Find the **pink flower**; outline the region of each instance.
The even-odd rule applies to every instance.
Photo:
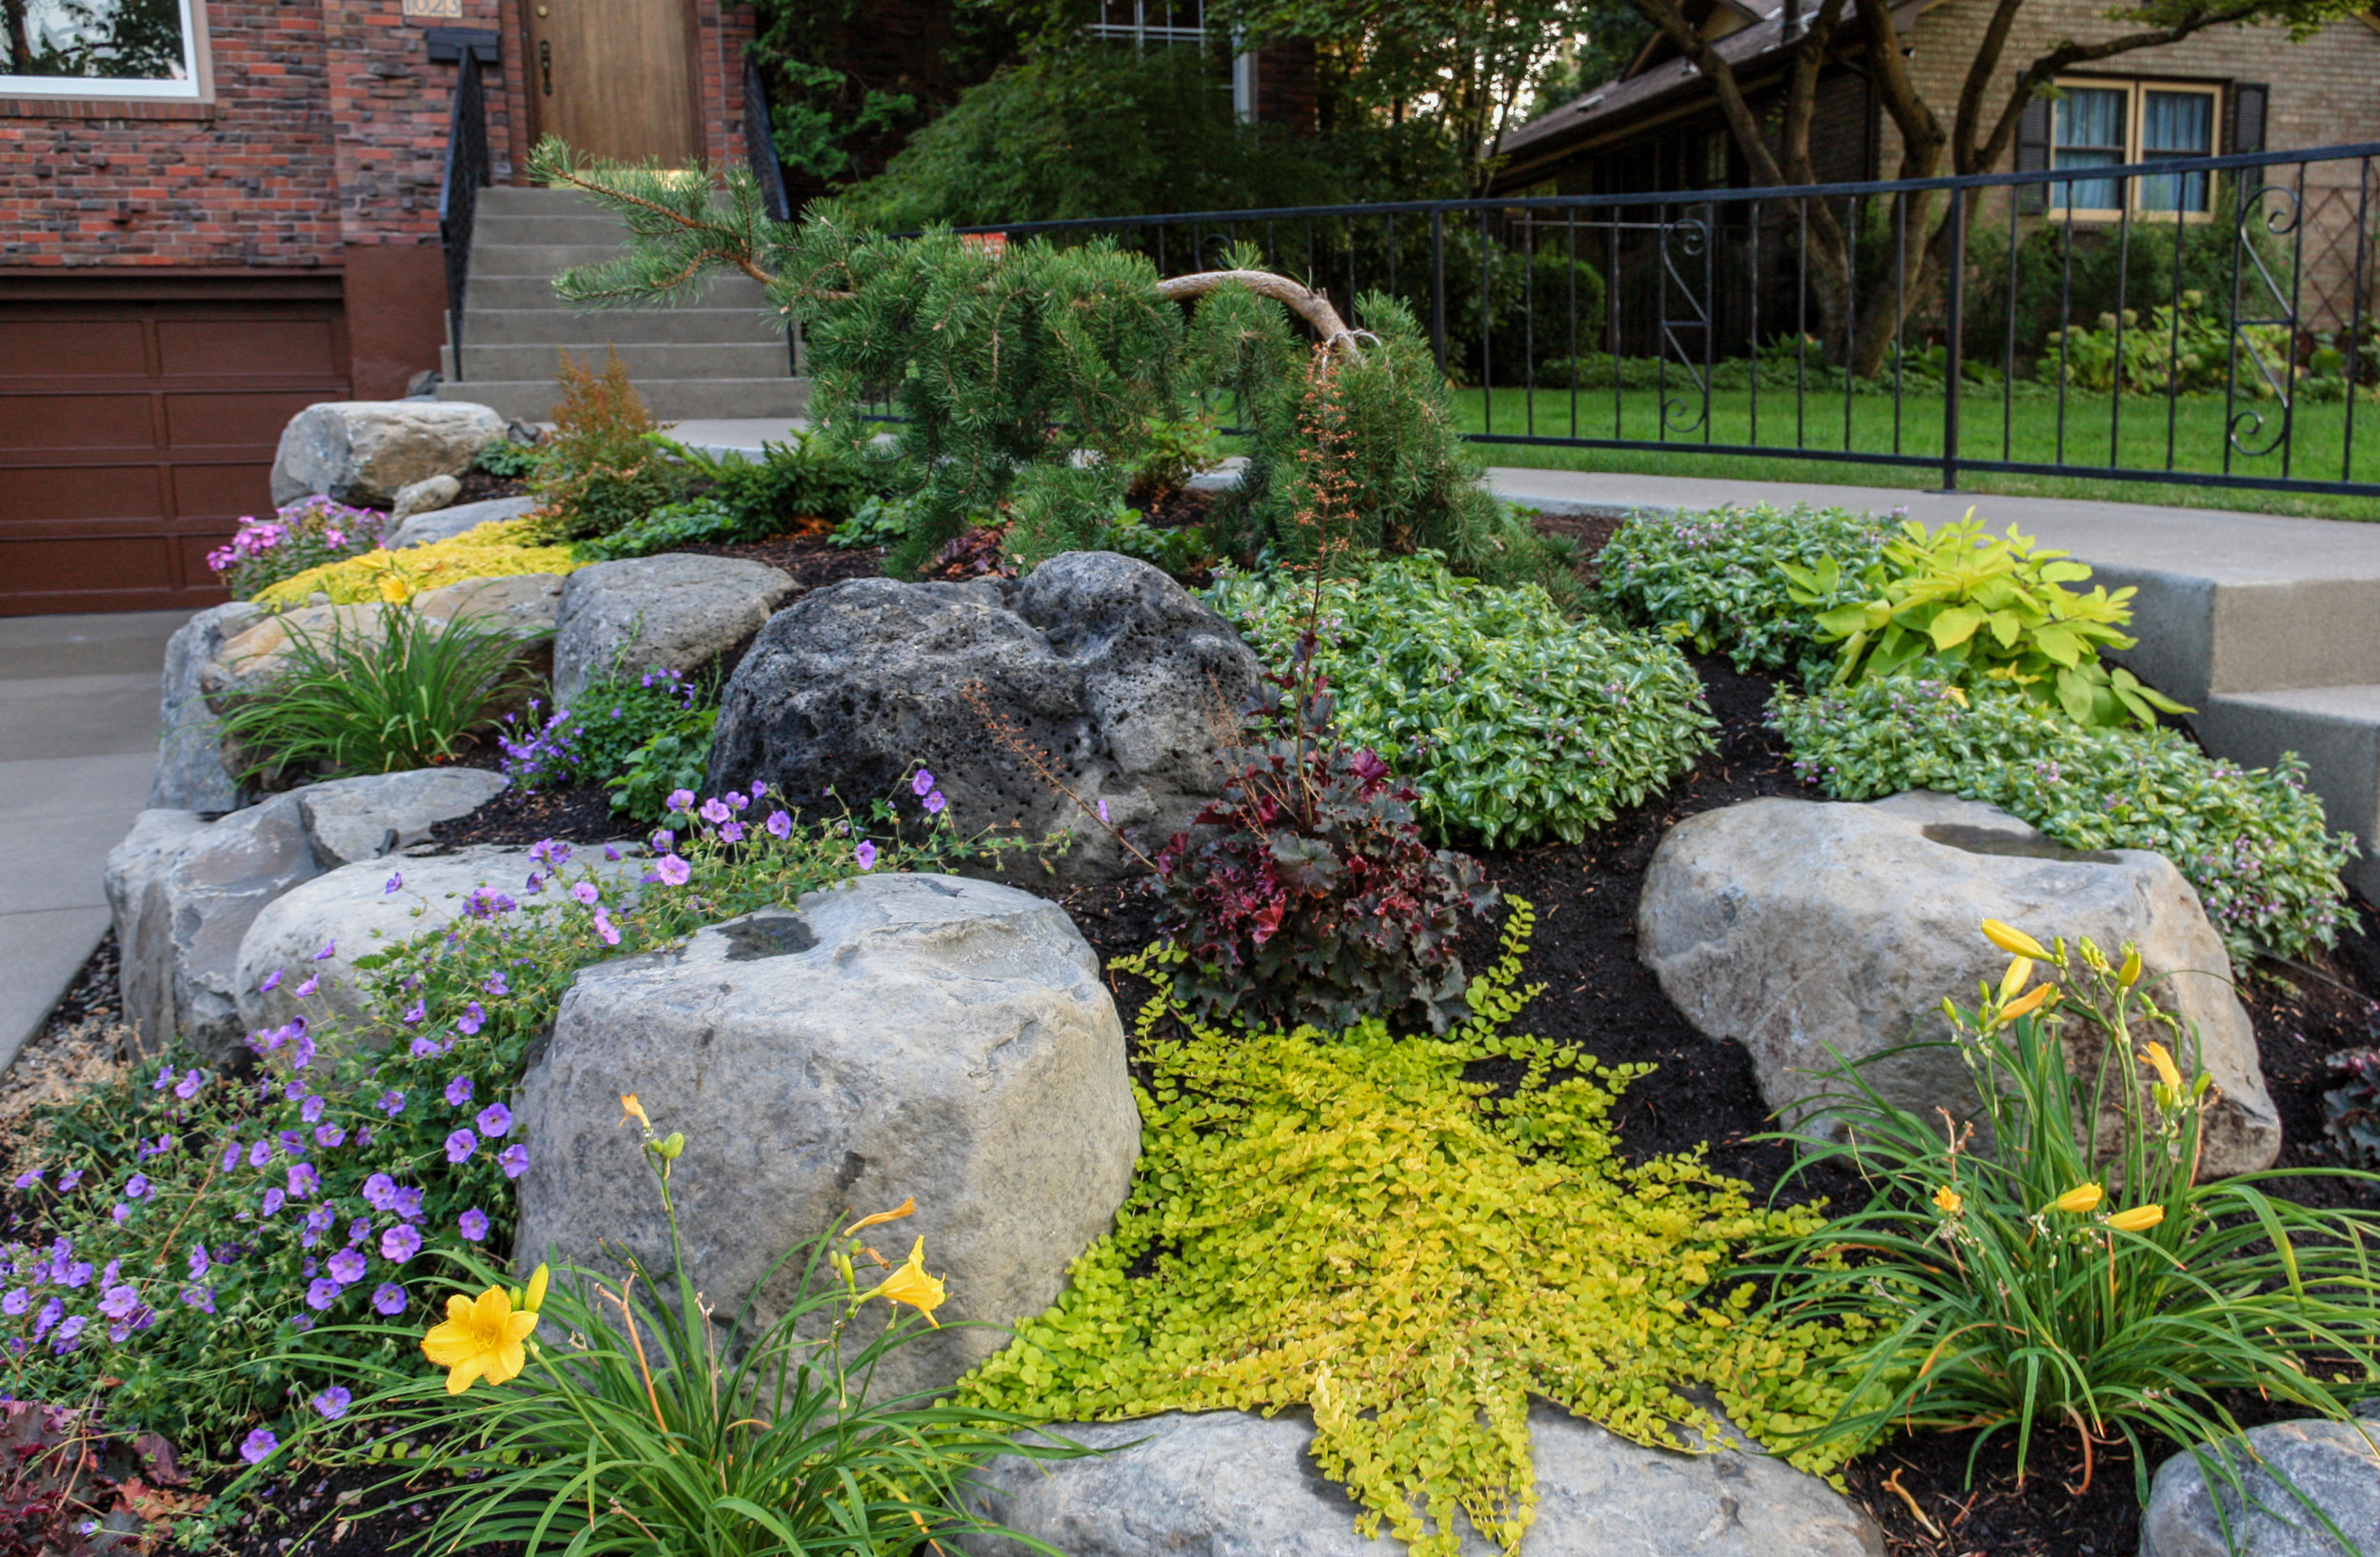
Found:
[[[863,839],[856,848],[854,857],[861,870],[864,872],[872,870],[878,858],[878,851],[872,841]]]
[[[690,879],[691,868],[687,861],[674,854],[663,857],[659,862],[657,868],[661,880],[671,886],[683,886]]]
[[[622,937],[620,932],[611,922],[603,909],[597,908],[594,916],[594,929],[606,945],[615,946],[619,945]]]
[[[772,836],[782,840],[788,838],[792,830],[792,819],[786,812],[780,810],[772,813],[765,825],[765,830]]]

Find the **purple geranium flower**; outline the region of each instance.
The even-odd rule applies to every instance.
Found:
[[[725,822],[730,819],[732,813],[721,799],[715,797],[704,801],[699,814],[703,818],[715,826]]]
[[[111,1319],[122,1319],[129,1316],[139,1304],[137,1289],[128,1283],[108,1287],[99,1303],[100,1312]]]
[[[251,1465],[260,1464],[272,1455],[279,1447],[279,1439],[269,1430],[261,1427],[251,1430],[241,1446],[241,1456]]]
[[[664,857],[658,863],[656,868],[660,879],[670,886],[684,886],[690,877],[691,868],[687,861],[674,854]]]
[[[318,961],[328,959],[336,954],[336,940],[328,942],[311,956],[311,960]]]
[[[426,999],[417,998],[413,1005],[407,1009],[401,1019],[407,1026],[420,1025],[426,1018]]]
[[[912,789],[915,796],[922,798],[936,787],[935,777],[927,770],[920,768],[912,778]]]
[[[287,1180],[288,1192],[291,1197],[303,1199],[311,1197],[320,1187],[319,1173],[309,1164],[300,1162],[288,1169]]]
[[[331,1277],[342,1285],[351,1284],[362,1277],[367,1269],[367,1258],[359,1249],[347,1248],[330,1255],[327,1268]]]
[[[152,1091],[161,1091],[173,1083],[176,1074],[173,1066],[162,1066],[152,1084]],[[22,1183],[18,1188],[25,1188]]]
[[[402,1113],[405,1107],[406,1095],[402,1091],[393,1090],[384,1094],[375,1105],[385,1113],[392,1117]]]
[[[249,1166],[253,1168],[263,1168],[268,1164],[273,1154],[273,1142],[268,1138],[261,1138],[250,1146],[247,1159]]]
[[[319,976],[310,975],[292,992],[297,998],[306,998],[315,994],[319,985]]]
[[[487,1235],[490,1230],[490,1219],[484,1211],[474,1207],[466,1211],[458,1219],[459,1232],[466,1240],[474,1243],[482,1242]],[[21,1311],[21,1304],[19,1310],[10,1311]]]
[[[286,1192],[278,1187],[268,1188],[263,1196],[262,1208],[265,1215],[275,1215],[282,1210],[287,1201]]]
[[[380,1243],[380,1251],[384,1257],[395,1263],[404,1263],[421,1249],[423,1241],[421,1232],[409,1224],[401,1224],[385,1232]]]
[[[617,946],[621,941],[621,933],[611,922],[603,909],[598,908],[593,916],[593,925],[598,935],[606,945]]]
[[[570,895],[574,899],[583,905],[594,905],[600,898],[600,889],[592,881],[581,881],[572,887]]]
[[[209,1314],[216,1312],[212,1289],[200,1285],[193,1285],[184,1289],[181,1294],[181,1301],[187,1306],[196,1308]]]
[[[397,1191],[390,1209],[400,1217],[409,1221],[417,1221],[421,1218],[424,1191],[421,1187],[404,1187]]]
[[[320,1119],[327,1106],[326,1100],[318,1094],[309,1094],[302,1103],[300,1112],[303,1122],[311,1125]]]
[[[856,848],[854,857],[861,870],[864,872],[872,869],[878,858],[878,851],[872,841],[863,839]]]
[[[498,1160],[508,1179],[516,1179],[527,1171],[529,1159],[526,1147],[517,1143],[506,1148],[500,1154]]]
[[[317,1278],[310,1283],[306,1292],[306,1303],[317,1311],[327,1310],[337,1298],[341,1290],[340,1284],[330,1277],[326,1276]]]
[[[401,871],[392,874],[383,888],[383,895],[392,895],[403,888],[403,878]]]
[[[314,1133],[317,1146],[326,1149],[334,1149],[345,1143],[347,1133],[343,1127],[335,1123],[326,1123],[317,1127]]]
[[[22,1315],[30,1306],[30,1292],[27,1288],[20,1287],[12,1289],[0,1298],[0,1312],[12,1317]],[[483,1228],[486,1221],[483,1215]]]
[[[441,1045],[436,1041],[426,1036],[415,1036],[408,1045],[408,1052],[413,1058],[424,1058],[433,1056],[442,1052]]]
[[[666,798],[665,804],[668,810],[675,812],[682,812],[692,806],[696,798],[694,794],[690,789],[680,788],[672,792]]]
[[[402,1312],[407,1305],[407,1295],[404,1288],[398,1284],[384,1282],[374,1291],[372,1305],[376,1311],[384,1315],[393,1316]]]
[[[129,1198],[137,1199],[144,1197],[149,1192],[150,1183],[144,1174],[136,1173],[126,1183],[125,1193]]]
[[[513,1117],[506,1106],[500,1102],[494,1102],[480,1113],[475,1121],[480,1134],[489,1138],[499,1138],[509,1133],[513,1123]]]
[[[468,1159],[476,1151],[480,1143],[479,1138],[471,1130],[465,1128],[453,1132],[444,1142],[448,1164],[459,1164]]]
[[[257,987],[257,993],[267,993],[276,988],[282,980],[284,970],[276,969],[267,976]]]
[[[458,1075],[450,1079],[444,1092],[445,1100],[451,1106],[462,1106],[471,1101],[474,1086],[473,1079],[466,1075]]]
[[[923,803],[924,809],[930,814],[940,814],[945,807],[947,802],[943,795],[937,789],[924,798]]]
[[[396,1188],[393,1178],[386,1173],[376,1173],[368,1176],[360,1193],[367,1204],[377,1210],[386,1211],[392,1204]]]
[[[789,838],[792,828],[792,819],[786,812],[779,810],[772,813],[765,824],[765,830],[772,836],[782,840]]]
[[[484,1025],[486,1017],[485,1009],[475,1000],[468,1004],[463,1016],[457,1020],[456,1026],[460,1032],[466,1035],[478,1035]]]
[[[728,843],[741,842],[744,836],[744,828],[743,822],[730,820],[720,828],[720,838]]]
[[[311,1405],[324,1419],[335,1421],[345,1416],[351,1404],[351,1392],[343,1387],[333,1386],[312,1397]]]
[[[186,1102],[194,1097],[203,1084],[203,1074],[194,1069],[186,1074],[181,1082],[174,1088],[175,1095]]]
[[[500,969],[490,975],[485,982],[483,987],[486,993],[492,996],[506,996],[510,995],[507,978],[504,970]]]
[[[188,1270],[190,1277],[194,1280],[204,1277],[210,1266],[208,1251],[202,1242],[193,1245],[188,1257]]]

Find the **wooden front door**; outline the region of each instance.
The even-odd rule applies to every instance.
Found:
[[[692,168],[701,164],[704,142],[693,65],[695,23],[690,0],[523,0],[531,40],[528,85],[538,133],[559,135],[578,152],[625,161],[657,160],[666,167]]]

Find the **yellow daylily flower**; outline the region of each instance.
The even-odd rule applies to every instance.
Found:
[[[2163,1085],[2178,1094],[2183,1086],[2183,1077],[2170,1053],[2161,1042],[2152,1041],[2145,1046],[2139,1058],[2153,1068]]]
[[[2165,1217],[2165,1208],[2161,1205],[2152,1204],[2134,1208],[2107,1217],[2107,1225],[2114,1230],[2130,1233],[2144,1232],[2161,1224]]]
[[[2044,1004],[2054,993],[2056,985],[2045,982],[2003,1007],[1996,1017],[1994,1025],[2005,1025],[2030,1014]]]
[[[429,1330],[422,1344],[425,1356],[435,1365],[447,1369],[446,1391],[459,1395],[481,1376],[499,1386],[518,1375],[526,1365],[525,1343],[540,1320],[532,1309],[514,1310],[504,1288],[491,1286],[475,1300],[459,1292],[448,1297],[446,1321]],[[534,1281],[534,1295],[543,1299],[545,1273],[543,1266]]]
[[[383,574],[378,582],[378,592],[383,601],[393,604],[402,604],[408,599],[408,590],[403,578],[395,574]]]
[[[2118,981],[2121,988],[2130,989],[2138,981],[2143,972],[2142,959],[2136,947],[2128,947],[2125,958],[2118,973]]]
[[[871,1214],[860,1220],[843,1230],[842,1236],[848,1236],[863,1229],[894,1221],[907,1217],[915,1212],[916,1207],[914,1196],[910,1196],[900,1206],[890,1211]]]
[[[1939,1187],[1932,1198],[1936,1207],[1946,1214],[1955,1215],[1963,1209],[1963,1199],[1955,1191],[1947,1186]]]
[[[1981,924],[1981,932],[1993,944],[2011,954],[2043,961],[2053,960],[2049,951],[2031,936],[2000,920],[1987,917]]]
[[[2105,1197],[2104,1188],[2096,1183],[2084,1183],[2061,1194],[2044,1208],[2044,1212],[2055,1211],[2075,1214],[2088,1213],[2098,1206]]]
[[[621,1094],[620,1102],[624,1110],[623,1125],[632,1117],[648,1133],[653,1128],[650,1120],[641,1104],[637,1094]]]
[[[879,1287],[876,1293],[895,1302],[917,1307],[934,1328],[940,1328],[931,1311],[945,1300],[943,1280],[926,1274],[922,1268],[922,1236],[916,1240],[908,1260]]]
[[[2030,979],[2034,964],[2030,958],[2019,956],[2013,959],[2000,983],[1999,990],[2000,998],[2005,1001],[2013,999]]]

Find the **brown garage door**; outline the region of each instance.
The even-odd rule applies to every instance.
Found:
[[[269,511],[268,473],[281,429],[293,413],[313,402],[349,397],[348,355],[336,275],[258,283],[190,278],[124,295],[134,277],[59,281],[43,295],[30,282],[0,280],[0,616],[206,605],[225,599],[204,561],[244,516]]]

